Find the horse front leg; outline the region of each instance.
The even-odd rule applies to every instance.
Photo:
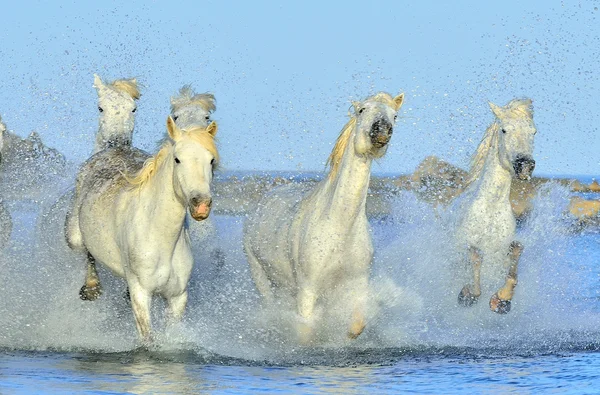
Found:
[[[147,346],[152,342],[150,316],[150,310],[152,294],[146,290],[140,285],[138,279],[128,276],[127,280],[128,282],[132,308],[138,332],[143,344]]]
[[[509,255],[510,264],[507,276],[506,277],[504,286],[497,291],[491,298],[489,304],[491,310],[500,314],[505,314],[509,312],[511,308],[511,301],[514,295],[514,290],[517,284],[517,270],[519,261],[524,247],[519,241],[513,241],[510,246],[508,255]]]
[[[299,289],[297,297],[297,307],[300,320],[298,327],[298,338],[302,344],[309,344],[313,339],[314,313],[315,308],[318,297],[317,293],[307,287],[303,287]]]
[[[99,278],[96,268],[96,262],[94,257],[87,251],[87,271],[86,275],[85,284],[81,288],[79,292],[80,298],[84,300],[92,301],[97,299],[102,293],[102,289]]]
[[[460,292],[458,298],[459,304],[468,307],[476,303],[481,294],[480,279],[480,273],[482,261],[482,254],[480,250],[474,247],[469,247],[468,254],[469,263],[473,271],[473,283],[464,286]]]
[[[363,278],[359,280],[353,281],[348,285],[350,286],[349,291],[350,292],[349,299],[353,301],[352,310],[350,321],[347,332],[347,336],[351,339],[355,339],[362,334],[366,326],[366,311],[369,288],[368,282],[368,278]]]

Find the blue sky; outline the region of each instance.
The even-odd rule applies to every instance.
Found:
[[[137,116],[135,144],[151,151],[164,132],[170,97],[184,84],[191,83],[197,91],[211,91],[216,95],[220,145],[224,168],[231,170],[321,170],[345,119],[351,102],[381,90],[407,95],[388,155],[374,167],[374,172],[410,173],[425,156],[435,154],[464,167],[492,118],[486,101],[504,104],[514,97],[532,97],[535,109],[537,174],[600,174],[600,77],[600,2],[520,1],[463,1],[447,2],[357,1],[248,2],[196,1],[184,2],[106,1],[96,2],[18,2],[18,9],[5,9],[0,34],[0,113],[10,129],[23,136],[36,129],[48,144],[58,148],[74,161],[83,161],[92,149],[97,123],[96,94],[92,86],[95,71],[104,78],[136,77],[144,86]]]

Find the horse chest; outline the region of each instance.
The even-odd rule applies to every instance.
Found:
[[[468,212],[462,225],[462,232],[468,244],[485,249],[494,249],[499,245],[503,245],[513,238],[516,230],[516,222],[509,203],[499,202],[492,202],[485,204],[474,204]]]
[[[295,251],[296,270],[301,272],[305,275],[325,278],[342,277],[348,272],[354,272],[354,268],[363,268],[367,270],[372,258],[373,250],[367,226],[358,221],[350,226],[339,226],[339,223],[332,223],[328,221],[316,222],[305,228],[305,232],[299,237],[295,239],[300,240],[293,250]]]

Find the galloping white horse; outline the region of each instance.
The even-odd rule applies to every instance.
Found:
[[[179,91],[178,95],[171,98],[171,115],[179,128],[186,129],[198,127],[206,127],[211,120],[211,115],[216,109],[215,98],[213,94],[207,93],[196,94],[190,85],[185,85]],[[193,245],[202,245],[205,250],[209,250],[212,259],[216,260],[216,266],[219,267],[223,264],[224,254],[216,245],[216,228],[210,217],[203,221],[190,221],[188,216],[188,221],[190,237]],[[195,255],[195,262],[200,257]]]
[[[502,314],[509,313],[517,279],[517,267],[523,247],[521,243],[515,240],[516,222],[510,203],[509,196],[513,177],[525,180],[530,178],[535,165],[532,154],[534,138],[536,130],[533,120],[532,102],[528,99],[520,100],[514,99],[504,107],[489,104],[496,118],[495,122],[489,127],[473,158],[465,192],[452,204],[451,209],[458,220],[456,233],[459,248],[467,248],[467,260],[472,271],[472,283],[464,286],[458,295],[459,303],[469,306],[476,302],[481,294],[481,276],[488,282],[505,277],[504,285],[491,296],[489,304],[492,311]]]
[[[209,215],[212,201],[210,187],[214,167],[219,160],[214,138],[218,128],[214,121],[206,127],[181,130],[170,116],[167,121],[168,138],[154,157],[150,158],[141,151],[125,146],[105,149],[91,157],[81,168],[77,178],[75,204],[67,220],[66,235],[69,244],[72,248],[86,252],[88,269],[85,284],[80,291],[83,297],[92,300],[99,296],[100,284],[94,260],[102,262],[116,274],[126,279],[139,335],[146,344],[151,339],[150,308],[152,294],[158,294],[167,299],[170,317],[177,320],[182,316],[187,302],[187,287],[193,263],[185,221],[186,208],[195,220],[205,220]],[[125,175],[137,172],[136,176],[130,179]]]
[[[395,120],[404,98],[403,94],[394,98],[386,93],[379,93],[361,102],[354,102],[354,115],[343,129],[328,160],[331,168],[328,176],[311,191],[303,190],[294,185],[287,185],[274,190],[259,202],[257,211],[247,218],[244,230],[244,247],[256,287],[267,303],[273,303],[277,299],[291,297],[295,302],[295,308],[300,318],[299,335],[303,341],[309,341],[315,321],[315,308],[329,297],[342,295],[353,311],[348,331],[348,337],[355,338],[361,334],[365,326],[365,311],[368,294],[368,283],[373,250],[365,209],[372,160],[384,156],[391,137]]]
[[[135,116],[137,108],[135,101],[139,99],[141,95],[138,88],[136,79],[122,79],[116,80],[110,83],[104,83],[98,75],[94,74],[94,85],[98,94],[99,128],[96,134],[94,153],[115,145],[131,145]]]

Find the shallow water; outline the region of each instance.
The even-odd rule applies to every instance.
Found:
[[[294,313],[279,315],[261,308],[241,248],[241,217],[214,215],[220,249],[225,253],[224,263],[217,265],[203,246],[196,246],[197,262],[190,285],[190,301],[183,323],[166,328],[163,321],[163,303],[156,299],[152,311],[157,336],[156,345],[150,350],[139,350],[131,310],[122,296],[126,284],[105,271],[100,273],[106,292],[94,303],[79,301],[78,294],[84,275],[83,259],[65,247],[58,217],[43,225],[38,218],[57,197],[48,197],[45,202],[9,201],[15,224],[11,245],[1,253],[2,286],[0,290],[0,392],[142,392],[179,393],[214,392],[220,393],[263,392],[356,393],[401,391],[421,393],[482,392],[594,392],[600,379],[597,367],[600,360],[600,233],[592,229],[575,233],[564,213],[570,192],[557,185],[544,186],[535,201],[535,209],[517,233],[526,248],[521,259],[518,286],[511,313],[503,317],[490,312],[485,297],[471,309],[460,308],[455,301],[463,281],[453,262],[456,253],[441,220],[443,216],[408,192],[391,197],[392,215],[371,220],[376,253],[372,276],[373,288],[367,330],[355,341],[346,340],[343,305],[319,327],[316,345],[307,348],[297,343],[293,330]],[[490,280],[488,288],[493,289],[500,284]]]

